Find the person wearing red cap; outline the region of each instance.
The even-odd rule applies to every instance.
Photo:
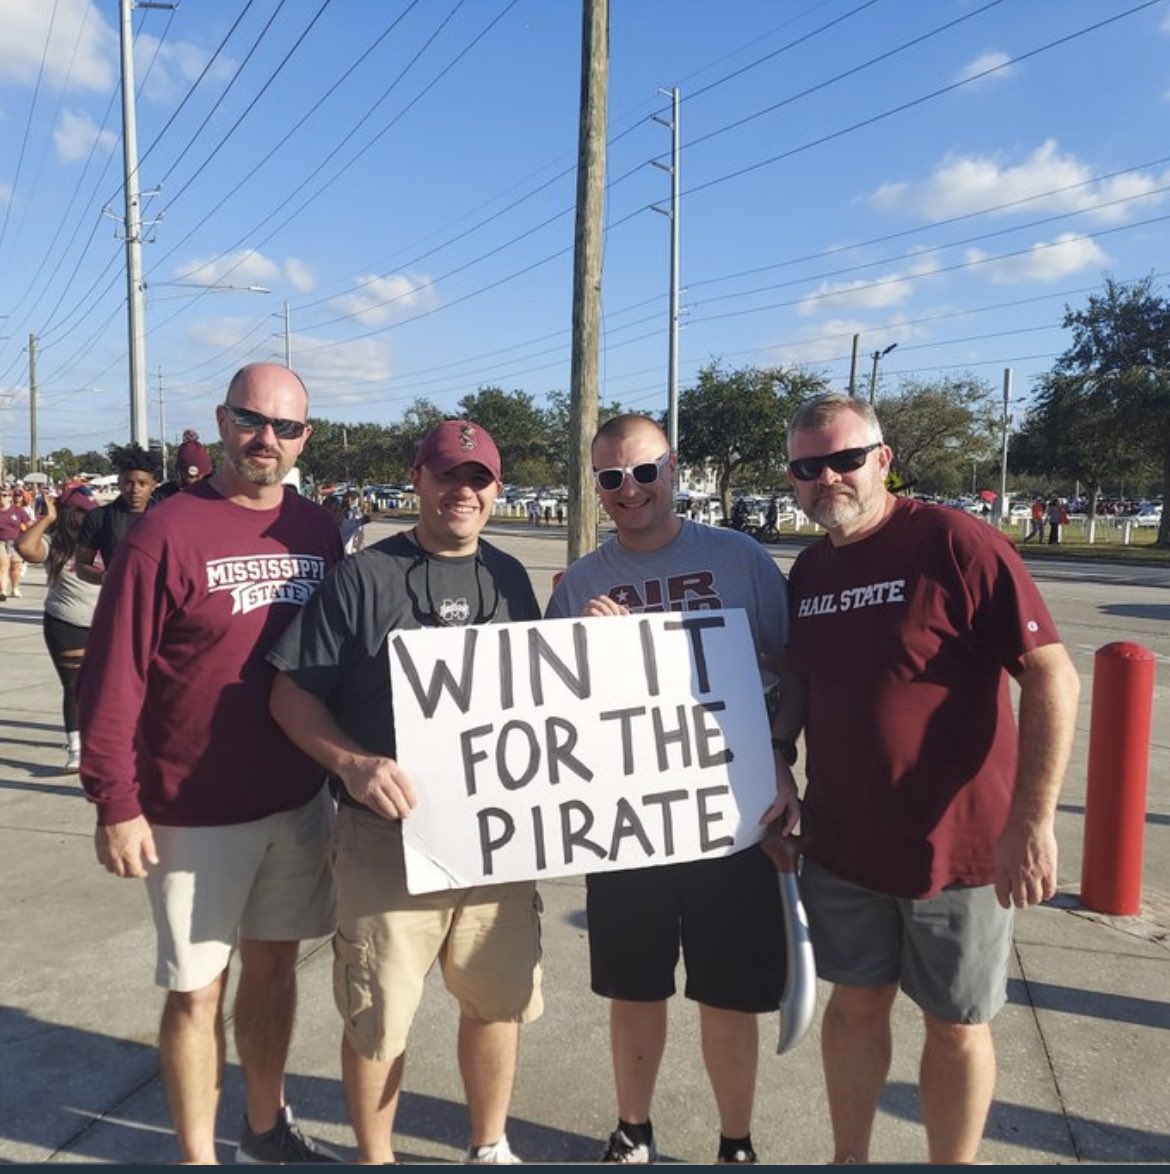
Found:
[[[99,592],[99,586],[87,582],[78,576],[73,562],[84,517],[99,505],[88,487],[77,484],[66,486],[57,498],[47,492],[44,496],[45,510],[16,540],[16,547],[22,558],[30,564],[45,564],[48,585],[43,614],[43,636],[62,687],[62,712],[66,738],[66,771],[76,771],[80,764],[80,734],[76,697],[76,681]]]
[[[532,881],[413,896],[406,889],[401,825],[417,802],[407,763],[398,762],[386,648],[394,630],[539,619],[540,611],[527,573],[520,563],[480,537],[500,489],[501,463],[497,446],[486,430],[467,420],[448,420],[434,428],[419,445],[411,475],[420,513],[414,528],[378,542],[342,562],[277,642],[268,658],[278,669],[271,710],[290,738],[332,773],[340,802],[333,860],[340,916],[334,942],[334,991],[343,1022],[342,1077],[362,1163],[394,1161],[392,1133],[402,1082],[407,1038],[429,970],[438,958],[448,987],[460,1003],[458,1055],[470,1115],[469,1163],[514,1163],[505,1133],[517,1059],[519,1026],[542,1013],[538,897]]]
[[[159,486],[155,493],[155,501],[162,501],[212,475],[214,468],[210,452],[207,447],[200,442],[197,432],[187,429],[183,434],[182,442],[176,451],[175,472],[174,479]]]

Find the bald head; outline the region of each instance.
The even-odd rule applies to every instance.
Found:
[[[635,413],[628,413],[610,418],[597,430],[591,447],[595,453],[599,444],[646,438],[660,443],[664,447],[669,448],[669,442],[663,429],[650,417]]]
[[[308,392],[305,383],[292,369],[280,364],[265,362],[259,362],[245,365],[236,372],[229,383],[225,399],[226,403],[239,405],[240,401],[239,396],[245,388],[259,386],[279,386],[287,383],[291,379],[299,388],[304,397],[306,418],[308,405]]]

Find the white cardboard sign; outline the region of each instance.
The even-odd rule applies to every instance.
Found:
[[[413,893],[656,865],[734,853],[763,837],[759,820],[775,797],[775,773],[758,663],[744,611],[729,609],[425,629],[390,633],[389,652],[398,758],[415,786],[419,802],[403,824],[408,890]]]

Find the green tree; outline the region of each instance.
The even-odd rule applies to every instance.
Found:
[[[965,487],[972,461],[987,462],[998,461],[1001,422],[990,385],[968,374],[934,381],[903,379],[894,394],[879,398],[875,406],[886,441],[893,450],[898,463],[914,485],[932,492],[958,493]]]
[[[679,395],[678,416],[680,458],[689,465],[708,465],[715,473],[724,517],[730,517],[732,479],[748,475],[763,479],[766,484],[777,484],[785,462],[787,421],[801,401],[826,390],[825,380],[798,369],[748,367],[726,371],[713,362],[699,370],[696,384]]]
[[[1107,278],[1103,293],[1091,295],[1084,309],[1066,308],[1062,326],[1073,333],[1071,343],[1058,359],[1051,377],[1041,383],[1041,393],[1029,419],[1030,440],[1043,456],[1069,477],[1082,475],[1091,448],[1103,449],[1103,459],[1093,461],[1086,477],[1096,490],[1108,473],[1107,457],[1114,461],[1114,474],[1121,469],[1141,470],[1143,461],[1154,464],[1160,473],[1160,492],[1170,483],[1170,303],[1155,292],[1151,276],[1128,285]],[[1170,516],[1164,514],[1156,545],[1170,547]]]

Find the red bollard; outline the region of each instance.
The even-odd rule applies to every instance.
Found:
[[[1084,907],[1104,914],[1135,915],[1140,907],[1155,658],[1153,652],[1134,642],[1116,642],[1101,647],[1095,654],[1082,865],[1081,900]]]

